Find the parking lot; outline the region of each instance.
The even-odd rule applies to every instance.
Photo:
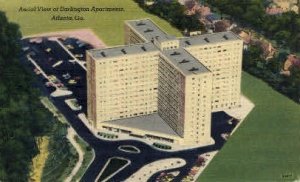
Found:
[[[86,113],[86,99],[87,95],[86,90],[86,73],[85,71],[68,52],[66,52],[62,46],[57,42],[59,41],[68,48],[68,50],[75,54],[72,56],[78,57],[79,61],[84,61],[85,54],[85,50],[93,47],[76,39],[68,38],[65,39],[61,38],[56,39],[52,38],[33,38],[29,39],[25,39],[22,41],[22,45],[24,53],[32,58],[41,69],[40,71],[37,67],[31,67],[36,74],[40,75],[42,71],[47,75],[47,78],[43,77],[43,81],[49,92],[53,92],[57,89],[62,91],[67,90],[72,92],[74,98],[76,98],[78,102],[78,105],[82,106],[82,111]]]
[[[70,50],[71,53],[81,61],[85,61],[86,50],[92,49],[93,48],[92,46],[81,41],[75,38],[58,38],[59,41]]]

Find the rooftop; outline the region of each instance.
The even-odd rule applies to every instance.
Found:
[[[155,39],[160,42],[168,40],[173,40],[177,38],[174,36],[168,35],[149,19],[143,19],[141,20],[131,20],[127,21],[127,25],[128,24],[136,31],[143,36],[146,40],[150,42],[150,41]]]
[[[188,37],[184,37],[179,39],[180,41],[180,45],[184,47],[192,46],[195,45],[199,45],[204,44],[202,45],[213,43],[219,42],[218,43],[229,41],[232,40],[240,40],[240,38],[232,32],[230,31],[226,31],[228,32],[224,32],[209,34],[205,34],[196,36]]]
[[[151,132],[155,132],[174,136],[179,137],[179,135],[162,119],[156,112],[155,114],[151,114],[142,116],[135,117],[122,119],[110,121],[106,121],[102,123],[107,124],[108,124],[126,127],[139,129],[142,130]]]
[[[88,51],[94,59],[99,59],[104,58],[121,56],[133,54],[141,54],[147,52],[160,51],[152,42],[153,38],[158,41],[176,40],[180,40],[180,48],[176,49],[168,50],[164,50],[160,52],[167,57],[170,62],[179,70],[185,75],[197,74],[205,72],[209,72],[209,70],[195,58],[183,48],[195,45],[206,45],[212,43],[217,43],[229,41],[234,40],[241,40],[238,36],[231,32],[223,32],[211,34],[207,34],[189,37],[185,37],[177,39],[173,36],[168,35],[149,19],[143,19],[141,20],[130,20],[125,22],[130,26],[147,40],[146,43],[134,44],[108,48],[102,49],[94,49]]]
[[[194,57],[184,49],[183,48],[179,48],[179,49],[166,50],[162,51],[163,55],[167,57],[170,62],[179,70],[185,75],[196,74],[207,72],[210,72],[207,68]]]
[[[96,59],[111,57],[123,56],[129,54],[127,55],[134,54],[139,54],[147,52],[158,51],[158,50],[154,44],[150,43],[145,43],[141,44],[134,44],[121,46],[108,48],[102,49],[96,49],[88,50],[92,57]]]

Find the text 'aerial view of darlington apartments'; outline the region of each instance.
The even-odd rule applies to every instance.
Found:
[[[88,111],[89,124],[97,131],[105,130],[109,132],[116,132],[146,140],[156,140],[178,145],[203,146],[213,144],[215,140],[211,139],[211,113],[240,106],[240,95],[243,42],[239,37],[231,32],[226,32],[179,38],[168,35],[149,19],[142,20],[131,20],[125,22],[125,45],[103,49],[96,49],[87,51]]]

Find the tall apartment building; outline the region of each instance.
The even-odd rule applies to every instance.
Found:
[[[88,52],[87,62],[88,99],[88,116],[92,116],[88,119],[93,122],[94,127],[100,128],[99,124],[103,121],[113,120],[143,115],[157,112],[157,95],[158,73],[157,67],[158,65],[159,52],[154,45],[150,43],[147,43],[142,45],[124,46],[109,48],[101,51],[93,50]]]
[[[186,38],[178,38],[168,35],[149,19],[126,21],[125,26],[125,46],[121,46],[104,49],[92,50],[87,52],[88,109],[88,119],[95,128],[100,130],[104,129],[115,132],[125,133],[135,137],[152,139],[185,145],[208,145],[214,142],[211,136],[211,112],[222,110],[239,106],[240,102],[240,89],[242,52],[243,42],[237,36],[230,32],[203,35]]]
[[[223,111],[224,109],[236,107],[240,105],[240,93],[242,66],[242,54],[243,52],[242,47],[243,43],[239,40],[236,39],[236,35],[232,33],[219,33],[205,36],[205,35],[194,37],[184,38],[180,39],[181,45],[203,64],[212,72],[213,76],[212,103],[212,112]]]

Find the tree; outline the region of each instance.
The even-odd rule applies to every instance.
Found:
[[[293,51],[299,52],[300,50],[300,33],[296,35],[290,42],[290,46]]]
[[[44,109],[39,101],[39,94],[31,85],[33,80],[31,75],[23,68],[18,59],[20,50],[20,44],[19,44],[21,36],[18,25],[8,21],[4,13],[0,11],[0,93],[0,159],[0,181],[27,181],[32,157],[36,155],[38,152],[35,141],[35,136],[39,136],[46,132],[49,125],[48,118],[51,118],[50,114]]]
[[[171,23],[173,25],[179,29],[183,31],[186,29],[190,31],[200,30],[204,30],[205,29],[203,24],[199,21],[197,15],[190,15],[192,16],[185,15],[186,7],[178,3],[179,2],[175,0],[165,1],[160,0],[162,1],[156,1],[153,5],[148,7],[147,10],[148,10],[152,13],[157,15],[165,19]]]
[[[275,32],[274,39],[278,42],[276,43],[282,44],[286,44],[284,43],[288,42],[289,39],[291,35],[292,34],[288,31],[283,30],[278,32],[276,34]]]
[[[294,66],[290,69],[291,75],[292,76],[288,77],[288,94],[291,98],[299,103],[300,103],[300,68],[298,67]]]
[[[245,13],[242,17],[243,17],[245,21],[250,23],[257,27],[261,27],[262,25],[263,20],[264,12],[263,8],[260,5],[254,4],[246,8],[246,12]]]

